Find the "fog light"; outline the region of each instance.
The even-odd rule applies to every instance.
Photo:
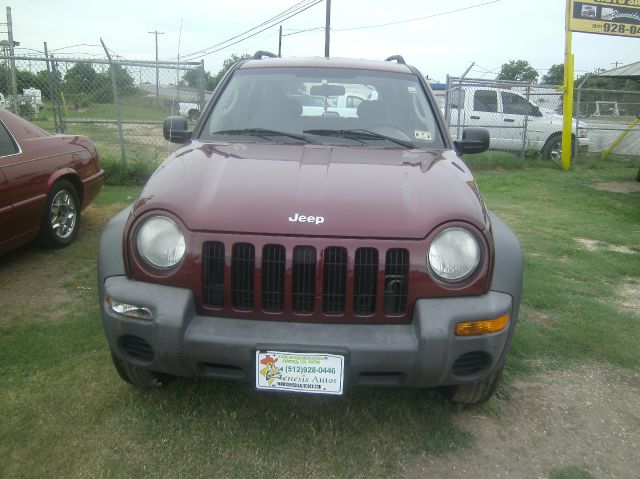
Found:
[[[131,318],[147,320],[152,320],[153,318],[151,311],[149,308],[141,306],[123,303],[116,301],[111,298],[107,298],[107,302],[112,310],[116,313],[126,317]]]
[[[506,314],[497,318],[488,320],[473,321],[461,322],[456,325],[455,332],[456,336],[471,336],[487,334],[497,332],[503,330],[509,322],[509,314]]]

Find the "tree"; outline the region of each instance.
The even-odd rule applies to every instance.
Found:
[[[535,83],[538,78],[538,72],[525,60],[512,60],[502,65],[501,71],[496,78],[498,80],[522,81],[524,82]]]
[[[114,101],[111,75],[111,68],[115,73],[117,90],[120,97],[131,95],[136,91],[133,78],[126,69],[119,65],[115,64],[108,67],[104,72],[97,75],[96,84],[96,88],[91,93],[91,100],[100,103],[109,103]]]
[[[214,89],[227,71],[236,63],[241,60],[247,59],[251,58],[251,55],[245,54],[240,55],[232,54],[231,57],[227,58],[223,63],[222,67],[217,74],[207,80],[205,85],[206,89],[210,91]]]
[[[68,70],[64,77],[64,88],[66,93],[73,94],[92,94],[99,86],[98,75],[90,63],[83,62],[79,62]]]
[[[210,73],[204,70],[204,75],[201,74],[202,70],[199,68],[189,69],[183,76],[182,79],[188,87],[193,88],[198,88],[198,81],[202,75],[203,77],[205,86],[211,77]]]
[[[564,85],[564,64],[553,64],[549,69],[545,75],[541,79],[542,84],[551,85]]]

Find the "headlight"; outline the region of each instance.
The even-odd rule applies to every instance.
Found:
[[[146,220],[139,229],[137,235],[137,246],[139,254],[150,266],[160,269],[168,269],[173,267],[179,263],[183,258],[185,253],[185,243],[184,236],[176,223],[170,218],[163,216],[155,216]]]
[[[435,275],[442,280],[448,282],[457,282],[465,279],[471,275],[479,265],[481,255],[479,243],[473,234],[469,231],[460,227],[451,227],[442,231],[434,238],[429,249],[428,256],[428,264]]]

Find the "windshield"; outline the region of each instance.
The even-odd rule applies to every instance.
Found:
[[[428,99],[417,78],[414,74],[352,69],[322,68],[254,68],[237,70],[212,109],[200,134],[200,139],[211,140],[299,143],[342,144],[397,148],[444,148],[444,142]]]

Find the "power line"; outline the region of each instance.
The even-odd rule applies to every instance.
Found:
[[[349,31],[382,27],[406,23],[428,19],[451,14],[460,12],[484,6],[500,2],[502,0],[493,0],[486,2],[448,11],[430,15],[421,17],[417,17],[398,21],[380,24],[360,26],[356,27],[337,29],[331,29],[334,31]]]
[[[306,10],[319,3],[324,0],[301,0],[301,1],[254,27],[241,33],[208,47],[184,56],[185,59],[192,60],[203,57],[229,47],[254,36],[273,26],[277,23],[279,23],[301,13]],[[247,34],[264,26],[267,26],[250,35]],[[232,42],[239,38],[237,42]]]
[[[284,34],[283,33],[283,37],[297,34],[302,33],[313,31],[323,30],[326,28],[324,27],[314,27],[316,28],[311,28],[300,30],[294,31],[290,33]]]

